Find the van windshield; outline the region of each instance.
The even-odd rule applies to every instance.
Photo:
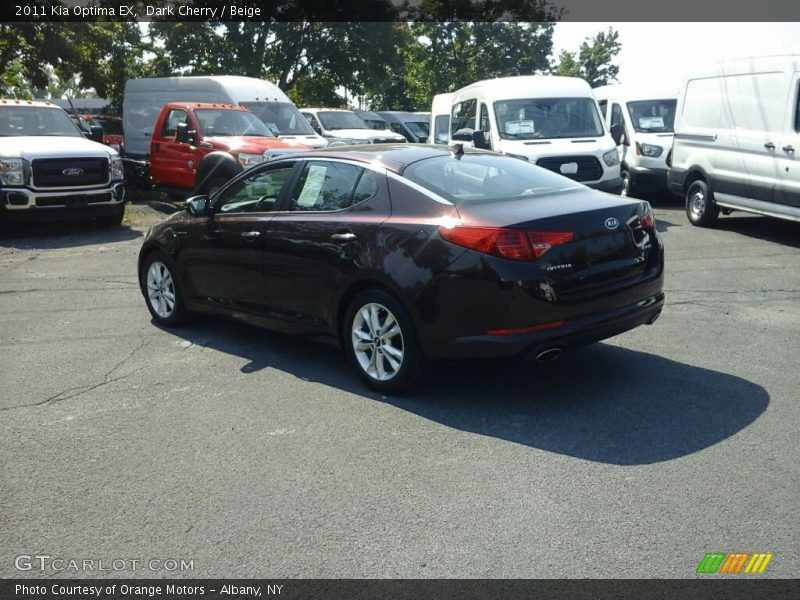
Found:
[[[675,99],[662,99],[660,100],[649,100],[630,102],[627,103],[627,108],[634,128],[636,132],[651,132],[656,133],[669,132],[673,132],[677,100]]]
[[[253,136],[274,137],[262,122],[250,112],[232,108],[228,109],[195,109],[195,115],[205,136]]]
[[[494,107],[500,138],[510,140],[597,137],[604,135],[603,126],[594,100],[589,98],[539,98],[535,99],[519,99],[498,101],[494,103]]]
[[[367,129],[369,128],[365,122],[354,113],[349,111],[321,111],[316,114],[325,130],[350,129]]]
[[[314,135],[314,132],[307,120],[303,117],[292,103],[284,102],[246,102],[240,104],[252,112],[276,135]]]

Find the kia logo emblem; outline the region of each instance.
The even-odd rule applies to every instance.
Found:
[[[619,227],[619,222],[618,218],[610,217],[605,220],[604,224],[607,230],[615,230]]]
[[[84,174],[84,170],[82,168],[74,167],[63,169],[62,174],[66,176],[79,176]]]

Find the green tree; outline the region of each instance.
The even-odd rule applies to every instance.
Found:
[[[575,54],[565,50],[560,53],[558,62],[553,69],[554,74],[568,76],[583,77],[593,88],[615,82],[620,68],[612,62],[621,49],[621,44],[618,40],[618,32],[610,28],[606,31],[598,33],[594,38],[587,38],[581,45],[576,58]]]

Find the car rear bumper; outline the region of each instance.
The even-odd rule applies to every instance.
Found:
[[[659,316],[664,304],[664,294],[660,292],[654,295],[624,306],[563,321],[560,326],[529,333],[494,335],[469,336],[454,339],[445,344],[439,344],[427,349],[426,356],[432,360],[489,358],[508,358],[518,356],[526,356],[535,357],[546,350],[554,348],[563,351],[602,340],[614,336],[644,324],[652,324]]]

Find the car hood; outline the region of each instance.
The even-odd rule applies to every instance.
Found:
[[[534,159],[546,156],[562,156],[597,155],[601,152],[605,153],[617,148],[610,136],[601,136],[593,138],[553,139],[513,140],[501,140],[499,149],[503,152],[523,156]]]
[[[210,143],[217,149],[254,154],[263,154],[266,150],[283,149],[300,149],[300,144],[290,144],[278,138],[265,137],[259,136],[206,136],[203,141]],[[302,149],[309,149],[309,147],[305,147]]]
[[[83,137],[71,136],[9,136],[0,138],[0,157],[21,157],[26,159],[41,158],[97,157],[105,158],[118,155],[116,151],[105,145],[87,139]]]
[[[338,129],[329,131],[334,138],[342,138],[364,140],[369,140],[377,138],[382,139],[386,139],[400,141],[406,139],[402,136],[394,133],[388,130],[360,129]]]

